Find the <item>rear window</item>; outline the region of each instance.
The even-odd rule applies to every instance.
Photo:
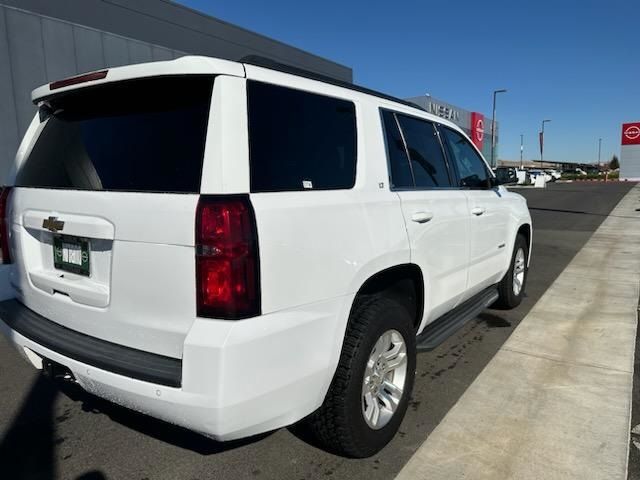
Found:
[[[17,175],[16,186],[72,189],[195,193],[199,191],[213,80],[212,76],[176,76],[126,81],[64,93],[51,98],[40,109],[40,117],[47,123],[29,155]]]
[[[348,101],[258,82],[248,82],[249,133],[251,192],[345,189],[354,187],[356,170],[356,120],[354,103]]]

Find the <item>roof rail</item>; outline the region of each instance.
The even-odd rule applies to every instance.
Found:
[[[349,89],[399,103],[421,110],[426,111],[423,107],[415,103],[389,95],[358,85],[304,69],[279,62],[269,58],[257,55],[249,55],[241,58],[238,62],[255,66],[262,67],[314,80]]]

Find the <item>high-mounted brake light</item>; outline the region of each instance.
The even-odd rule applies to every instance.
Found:
[[[2,265],[11,263],[11,259],[9,245],[9,236],[10,220],[8,217],[8,201],[11,191],[11,187],[3,187],[0,192],[0,256]]]
[[[239,319],[260,315],[259,263],[257,233],[254,211],[247,195],[232,195],[230,196],[201,196],[198,203],[196,215],[196,266],[197,316],[227,319]]]
[[[49,86],[50,90],[58,89],[72,85],[83,83],[96,80],[103,79],[107,76],[108,70],[103,70],[101,71],[93,72],[72,77],[50,83]]]

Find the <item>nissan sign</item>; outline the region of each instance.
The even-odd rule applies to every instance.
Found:
[[[460,113],[455,109],[448,105],[440,104],[430,100],[428,107],[428,111],[433,114],[451,121],[455,123],[459,123],[460,119]]]
[[[622,145],[640,145],[640,122],[633,123],[626,123],[622,125]]]
[[[484,121],[484,115],[480,113],[476,112],[471,112],[471,121],[470,128],[471,138],[475,146],[481,151],[482,151],[484,135],[485,134]]]

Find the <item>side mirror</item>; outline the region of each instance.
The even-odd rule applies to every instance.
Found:
[[[511,173],[507,175],[502,175],[491,177],[491,186],[494,188],[500,185],[515,185],[519,182],[517,176],[515,173]]]

